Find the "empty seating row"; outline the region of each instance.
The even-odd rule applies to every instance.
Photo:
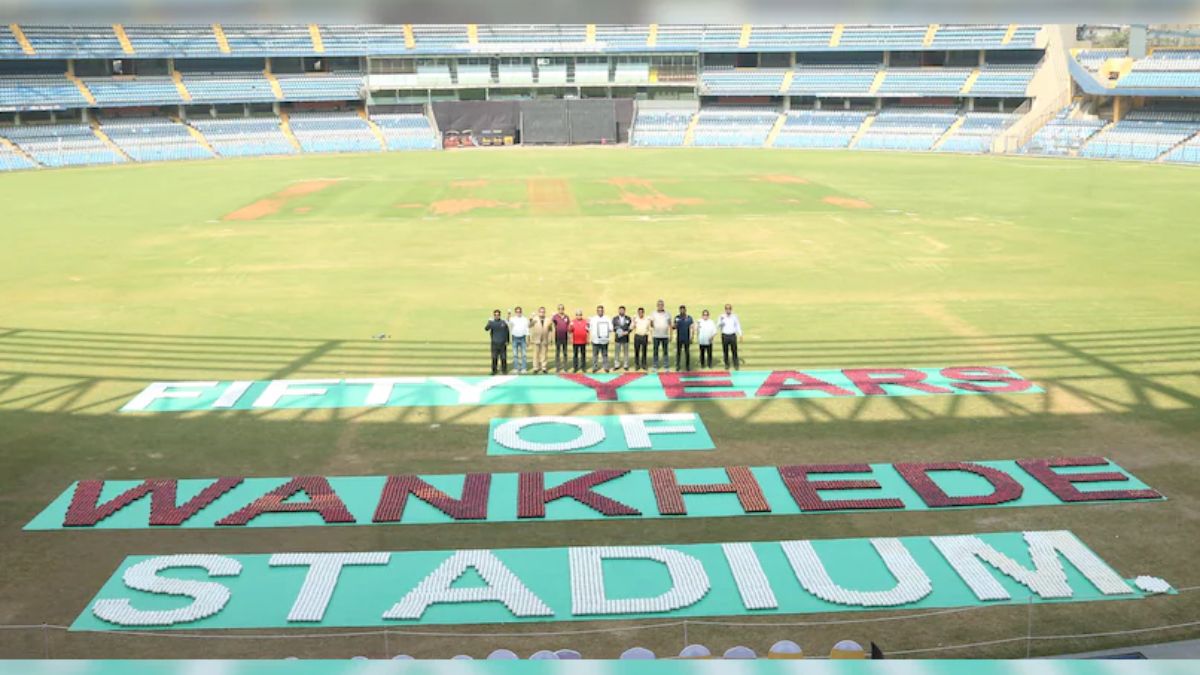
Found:
[[[1035,72],[1032,67],[990,67],[981,70],[979,76],[968,91],[971,96],[982,97],[1023,97]]]
[[[106,78],[87,78],[83,80],[99,106],[112,107],[146,105],[157,105],[180,104],[183,100],[173,80],[167,77]]]
[[[416,113],[409,114],[380,114],[374,115],[370,118],[378,125],[385,138],[388,150],[404,150],[435,149],[439,147],[439,140],[427,116]]]
[[[882,95],[956,95],[962,90],[972,72],[968,69],[946,68],[893,68],[888,70],[878,92]]]
[[[110,139],[135,161],[142,162],[213,158],[213,154],[195,139],[184,124],[161,118],[129,118],[103,121],[100,126]]]
[[[289,123],[294,134],[304,152],[365,152],[381,150],[380,142],[374,134],[365,119],[354,113],[295,113],[290,116]]]
[[[1164,158],[1165,162],[1192,163],[1200,164],[1200,134],[1198,134],[1168,153]]]
[[[934,150],[945,152],[960,152],[981,153],[990,152],[994,141],[1007,127],[1017,120],[1020,116],[1006,113],[970,112],[964,115],[962,124],[951,132]]]
[[[6,171],[35,168],[37,166],[30,161],[27,157],[18,151],[10,142],[0,141],[0,171]],[[3,128],[0,128],[0,138],[3,138]]]
[[[756,147],[764,145],[773,126],[779,118],[779,112],[771,109],[721,107],[703,108],[698,115],[693,137],[693,145],[704,146],[743,147],[747,146]]]
[[[1103,127],[1104,123],[1099,118],[1092,116],[1072,117],[1072,106],[1067,106],[1058,112],[1056,116],[1045,125],[1036,131],[1027,143],[1019,150],[1023,154],[1058,156],[1065,156],[1075,153],[1089,138]]]
[[[774,142],[772,147],[783,148],[846,148],[869,114],[869,111],[823,110],[794,110],[787,113],[784,124]]]
[[[278,117],[257,118],[193,119],[188,123],[201,132],[220,156],[231,157],[294,154],[296,150],[283,133]]]
[[[639,110],[635,118],[631,135],[631,144],[637,146],[648,146],[659,147],[682,146],[685,140],[686,132],[695,112],[691,110],[652,109],[650,110]]]
[[[751,69],[733,71],[711,70],[704,71],[701,77],[701,89],[703,93],[718,95],[726,94],[733,95],[778,95],[783,83],[785,70]]]
[[[24,125],[0,129],[0,134],[17,145],[45,167],[56,167],[123,163],[125,159],[100,140],[89,125],[73,123],[53,125]]]
[[[124,53],[121,45],[111,25],[99,26],[71,26],[23,25],[22,30],[26,38],[39,56],[80,57],[100,57],[120,55]]]
[[[757,49],[771,50],[776,49],[823,49],[828,47],[833,33],[833,25],[798,25],[790,26],[782,25],[780,26],[754,26],[751,33],[748,48],[752,50]]]
[[[1080,152],[1080,156],[1092,158],[1142,160],[1154,160],[1200,130],[1200,124],[1192,122],[1164,122],[1155,120],[1133,119],[1126,119],[1106,128],[1089,139]]]
[[[477,27],[477,37],[479,44],[544,43],[577,43],[584,42],[586,37],[586,26],[579,24],[535,24],[527,25],[505,24],[481,25]]]
[[[934,35],[929,47],[952,49],[966,49],[995,48],[1005,45],[1004,39],[1009,30],[1009,25],[996,25],[962,24],[954,25],[944,24],[939,26]],[[1025,47],[1033,46],[1039,27],[1035,25],[1018,25],[1008,45],[1016,44]]]
[[[159,25],[133,25],[125,26],[125,32],[138,57],[218,57],[222,55],[219,43],[211,26],[207,25],[182,25],[163,24]]]
[[[876,149],[922,151],[930,150],[937,141],[957,119],[957,111],[951,108],[925,108],[900,107],[896,108],[886,108],[877,113],[873,124],[854,147],[861,149]]]
[[[0,110],[21,110],[72,107],[86,107],[89,103],[76,85],[64,75],[39,75],[0,79]]]
[[[335,74],[283,75],[276,76],[283,94],[283,100],[296,101],[346,100],[363,98],[364,81],[360,75]]]

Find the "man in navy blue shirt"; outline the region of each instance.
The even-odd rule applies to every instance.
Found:
[[[673,322],[676,333],[676,366],[677,372],[684,371],[690,371],[690,350],[694,329],[694,319],[687,314],[686,306],[682,305],[679,308],[679,315],[675,317]]]
[[[485,330],[491,334],[491,375],[497,375],[497,366],[499,362],[504,374],[507,374],[507,350],[510,334],[508,323],[501,318],[501,311],[497,308],[493,313],[493,318],[485,325]]]

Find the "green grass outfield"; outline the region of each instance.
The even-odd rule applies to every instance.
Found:
[[[1063,528],[1072,530],[1124,575],[1159,574],[1179,588],[1199,586],[1200,467],[1200,170],[1175,166],[991,157],[745,150],[513,149],[163,164],[0,174],[0,624],[69,624],[126,555],[138,553],[425,549],[889,536]],[[228,531],[22,532],[20,528],[74,479],[546,469],[1042,457],[1068,454],[1109,456],[1170,498],[1166,503],[775,518]],[[483,456],[488,418],[541,414],[612,414],[632,408],[617,405],[117,415],[116,410],[149,381],[486,373],[485,321],[494,307],[651,305],[659,297],[699,312],[733,302],[747,329],[743,350],[750,369],[1006,364],[1045,388],[1045,395],[643,404],[643,410],[698,410],[713,437],[717,452],[492,458]],[[845,636],[899,651],[1013,638],[1034,635],[1103,632],[1193,621],[1200,612],[1200,591],[1144,601],[990,609],[920,619],[832,626],[731,628],[691,625],[687,639],[722,649],[740,641],[759,649],[787,637],[818,653]],[[685,639],[677,627],[569,637],[487,638],[344,637],[278,641],[191,640],[0,629],[0,657],[214,657],[484,654],[493,647],[580,647],[589,656],[611,656],[634,643],[673,653]],[[1033,654],[1079,651],[1121,644],[1200,637],[1195,627],[1122,638],[1034,641]],[[919,655],[1025,656],[1025,641]],[[563,630],[622,625],[599,621]]]

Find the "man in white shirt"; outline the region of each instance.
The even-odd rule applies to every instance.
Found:
[[[524,316],[522,308],[519,306],[514,308],[515,316],[509,315],[508,320],[513,349],[514,368],[518,374],[523,374],[527,368],[527,343],[530,330],[529,318]]]
[[[711,320],[709,310],[705,309],[702,313],[702,317],[697,326],[697,337],[699,348],[700,368],[712,368],[713,364],[713,340],[718,331],[716,323]]]
[[[657,301],[656,310],[651,316],[651,334],[653,341],[653,354],[654,370],[658,372],[660,347],[663,355],[664,369],[669,371],[670,367],[669,350],[669,344],[671,331],[674,325],[671,315],[665,311],[665,301],[661,299]]]
[[[605,373],[609,372],[608,347],[612,331],[611,319],[604,316],[604,307],[602,305],[596,307],[596,315],[589,320],[589,335],[592,346],[593,362],[593,373],[598,372],[602,366]]]
[[[733,366],[735,370],[740,369],[740,361],[738,355],[738,342],[743,334],[741,325],[737,315],[733,313],[731,304],[725,304],[725,313],[718,318],[718,326],[721,333],[721,337],[725,369],[730,369],[730,354],[732,350]]]

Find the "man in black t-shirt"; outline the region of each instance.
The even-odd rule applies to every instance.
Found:
[[[510,333],[508,323],[501,318],[501,311],[497,308],[493,313],[493,318],[485,326],[485,330],[491,334],[491,373],[494,377],[498,372],[498,361],[504,374],[507,374],[507,349]]]
[[[694,319],[687,314],[686,306],[682,305],[679,308],[679,314],[675,317],[673,322],[676,333],[676,366],[677,372],[690,371],[690,350],[694,329]]]

